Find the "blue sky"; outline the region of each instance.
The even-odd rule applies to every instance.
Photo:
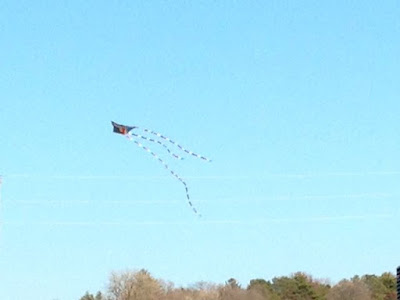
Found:
[[[400,5],[397,1],[235,1],[50,1],[3,1],[0,5],[0,102],[0,172],[3,176],[0,245],[0,299],[78,299],[86,291],[104,290],[109,273],[114,270],[147,268],[154,276],[185,285],[201,280],[221,283],[233,276],[245,285],[253,278],[270,278],[300,271],[335,281],[358,274],[392,271],[399,265],[397,232],[399,212],[400,184],[399,133]],[[199,220],[187,206],[183,186],[166,172],[160,164],[132,142],[111,132],[110,120],[157,130],[214,160],[210,164],[188,157],[183,161],[174,161],[163,148],[147,144],[187,181],[193,202],[204,216]]]

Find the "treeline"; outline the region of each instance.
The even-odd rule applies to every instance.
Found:
[[[380,276],[372,275],[355,276],[349,280],[345,279],[332,286],[327,280],[315,279],[309,275],[299,272],[288,276],[276,277],[269,281],[262,279],[251,280],[247,287],[242,287],[233,277],[223,284],[216,284],[204,282],[200,282],[186,288],[175,287],[173,283],[154,278],[147,270],[139,271],[129,271],[114,273],[110,275],[106,291],[95,294],[86,293],[80,300],[326,300],[396,300],[396,277],[390,273],[384,273]]]

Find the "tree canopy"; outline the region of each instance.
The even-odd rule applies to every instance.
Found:
[[[230,278],[223,284],[216,284],[205,282],[198,282],[187,288],[181,287],[175,287],[173,283],[154,278],[147,270],[142,269],[138,271],[132,271],[114,272],[110,274],[106,292],[99,292],[94,295],[86,292],[79,300],[396,300],[396,278],[393,274],[386,272],[379,276],[373,275],[354,276],[350,279],[344,279],[332,286],[327,280],[316,279],[304,272],[297,272],[287,276],[274,277],[270,280],[259,278],[251,280],[245,288],[234,278]]]

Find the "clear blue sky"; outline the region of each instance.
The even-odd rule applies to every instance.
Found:
[[[104,290],[110,272],[114,270],[146,268],[155,276],[184,285],[203,280],[221,283],[233,276],[245,286],[251,278],[270,278],[300,271],[335,281],[356,274],[392,272],[399,263],[400,158],[399,114],[400,110],[400,3],[389,1],[195,1],[5,1],[0,4],[0,172],[3,176],[0,245],[0,299],[78,299],[86,291]],[[159,163],[133,143],[111,132],[110,120],[150,128],[167,134],[192,150],[213,158],[212,164],[189,158],[181,162],[173,161],[161,147],[152,146],[188,183],[193,201],[204,217],[198,219],[188,207],[182,185],[168,174]]]

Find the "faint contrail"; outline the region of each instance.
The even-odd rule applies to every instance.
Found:
[[[99,222],[91,221],[32,221],[28,222],[20,221],[16,221],[4,222],[5,225],[12,226],[85,226],[89,227],[94,226],[180,226],[182,225],[187,226],[194,225],[192,226],[205,225],[258,225],[274,223],[317,223],[339,221],[360,221],[374,219],[388,219],[394,216],[390,214],[366,214],[364,215],[353,215],[331,216],[322,216],[290,218],[266,218],[254,220],[246,220],[224,219],[208,220],[192,222],[178,221],[143,221],[131,222],[109,221],[103,221]]]
[[[220,203],[222,202],[239,203],[282,201],[301,200],[319,200],[342,199],[378,199],[400,197],[400,194],[390,193],[357,193],[353,194],[323,194],[291,196],[283,195],[270,196],[255,198],[226,198],[204,199],[199,199],[195,201],[198,203]],[[148,200],[144,199],[126,200],[111,200],[85,199],[53,200],[20,200],[6,199],[2,202],[9,204],[36,205],[76,205],[83,204],[81,205],[100,204],[111,204],[109,205],[118,204],[141,205],[177,204],[182,202],[179,200]]]
[[[300,179],[317,177],[352,177],[375,176],[400,176],[400,171],[393,170],[395,171],[355,171],[315,172],[293,173],[270,173],[244,176],[242,175],[224,175],[202,176],[187,176],[184,178],[193,179],[218,180],[254,179],[255,175],[257,179],[280,178],[289,178]],[[4,178],[27,179],[44,179],[67,180],[119,180],[123,179],[130,180],[140,180],[169,179],[169,176],[143,176],[139,175],[135,176],[127,175],[74,175],[56,174],[52,175],[41,174],[18,173],[14,174],[3,175]]]

